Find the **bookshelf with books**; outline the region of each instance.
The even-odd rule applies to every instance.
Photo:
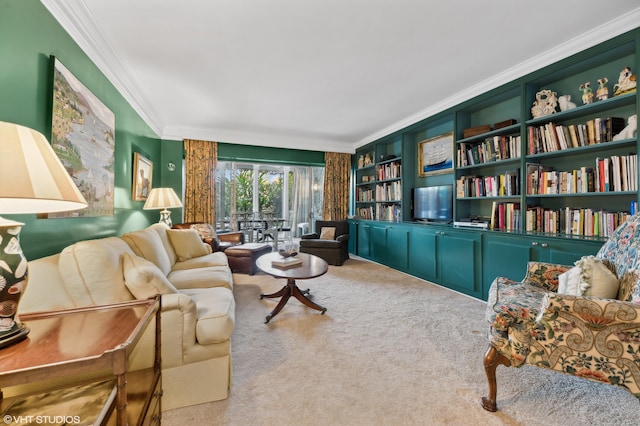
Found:
[[[621,91],[623,72],[640,73],[640,31],[640,27],[579,52],[434,114],[356,150],[355,156],[375,150],[374,185],[361,181],[355,168],[355,210],[361,221],[356,220],[357,241],[354,253],[453,288],[443,277],[421,271],[436,268],[443,260],[438,252],[430,257],[424,254],[434,248],[424,242],[441,239],[456,250],[472,246],[482,275],[482,298],[496,276],[518,277],[528,261],[544,261],[569,265],[584,255],[595,254],[612,231],[638,209],[638,133],[629,131],[630,116],[637,120],[640,102],[636,89]],[[412,198],[414,188],[454,184],[453,224],[429,223],[412,219],[414,208]],[[454,135],[452,150],[453,168],[441,173],[420,172],[420,142],[452,131]],[[536,109],[542,93],[552,93],[558,100],[552,111]],[[407,253],[408,265],[399,260],[393,265],[386,259],[398,253]],[[581,102],[588,81],[594,89],[590,104]],[[393,177],[388,171],[396,161],[401,174]],[[608,90],[608,97],[602,97],[598,79]],[[454,230],[464,237],[457,240],[447,235]],[[461,290],[473,296],[479,291],[474,285],[474,290]],[[400,224],[378,223],[383,220],[404,222]],[[402,237],[390,238],[393,229]],[[484,221],[491,226],[475,226]]]
[[[582,60],[568,66],[555,66],[546,73],[530,81],[526,86],[527,103],[532,106],[538,93],[546,88],[561,96],[569,95],[575,101],[571,108],[563,108],[550,114],[534,117],[532,110],[526,123],[526,146],[524,182],[526,186],[524,220],[524,230],[530,232],[542,232],[555,235],[606,238],[615,227],[628,216],[637,200],[638,188],[637,149],[637,136],[627,137],[621,133],[632,116],[637,115],[637,92],[615,94],[614,85],[621,71],[630,64],[636,63],[635,41],[622,41],[598,54],[579,54]],[[605,99],[596,100],[583,104],[581,87],[586,81],[609,80],[609,96]]]
[[[515,83],[489,93],[479,99],[464,106],[456,113],[456,131],[455,150],[456,220],[480,219],[489,222],[494,213],[504,208],[511,216],[515,211],[514,207],[519,205],[521,192],[521,164],[522,152],[521,121],[521,87]],[[520,223],[515,220],[511,223]]]
[[[358,162],[355,174],[355,209],[356,215],[362,219],[397,222],[402,220],[402,202],[403,196],[401,151],[402,145],[401,138],[390,137],[368,147],[361,153],[357,153]]]

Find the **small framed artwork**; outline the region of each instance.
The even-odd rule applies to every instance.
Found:
[[[418,142],[418,176],[423,177],[431,175],[450,172],[453,167],[454,149],[453,136],[453,132],[451,132]]]
[[[147,198],[152,187],[152,179],[153,165],[151,161],[140,154],[134,152],[133,170],[132,198],[136,201],[145,201]]]

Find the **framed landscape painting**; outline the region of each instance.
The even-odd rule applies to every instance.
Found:
[[[50,214],[47,217],[83,217],[106,216],[114,214],[114,161],[115,139],[115,115],[56,58],[52,57],[54,64],[52,118],[52,147],[89,205],[86,209],[69,212]]]
[[[418,143],[418,175],[421,177],[437,174],[446,173],[451,171],[453,167],[454,150],[453,149],[453,132],[444,134],[422,141]]]
[[[151,161],[140,154],[136,152],[134,153],[133,168],[132,197],[134,201],[145,201],[148,197],[150,191],[152,187],[153,165]]]

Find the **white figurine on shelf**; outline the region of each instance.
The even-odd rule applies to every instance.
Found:
[[[591,104],[593,100],[593,96],[594,96],[591,88],[590,87],[590,82],[587,82],[583,84],[578,88],[582,91],[582,100],[583,104]]]
[[[636,90],[636,75],[632,73],[630,67],[625,67],[620,73],[618,83],[615,84],[613,88],[614,92],[614,96],[621,95]]]
[[[549,89],[544,89],[536,93],[536,101],[534,101],[531,111],[533,118],[536,118],[552,114],[556,112],[557,100],[557,93]]]
[[[609,91],[607,86],[605,85],[608,83],[608,79],[605,77],[602,78],[597,80],[598,84],[598,88],[596,91],[596,98],[599,100],[604,100],[608,99],[608,97]]]
[[[558,98],[558,100],[559,106],[561,111],[565,111],[576,107],[575,103],[571,102],[571,95],[563,95]]]
[[[637,115],[635,114],[628,117],[628,125],[619,133],[612,138],[613,141],[621,140],[626,139],[631,139],[636,137],[637,127]]]

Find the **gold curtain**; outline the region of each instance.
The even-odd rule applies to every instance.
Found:
[[[185,191],[184,222],[202,222],[211,224],[215,226],[216,216],[215,193],[215,170],[217,166],[217,156],[218,151],[217,142],[184,139],[185,157]]]
[[[323,220],[344,220],[347,218],[349,206],[349,187],[351,164],[351,155],[347,153],[337,153],[325,152],[325,159],[324,187],[323,198]]]

